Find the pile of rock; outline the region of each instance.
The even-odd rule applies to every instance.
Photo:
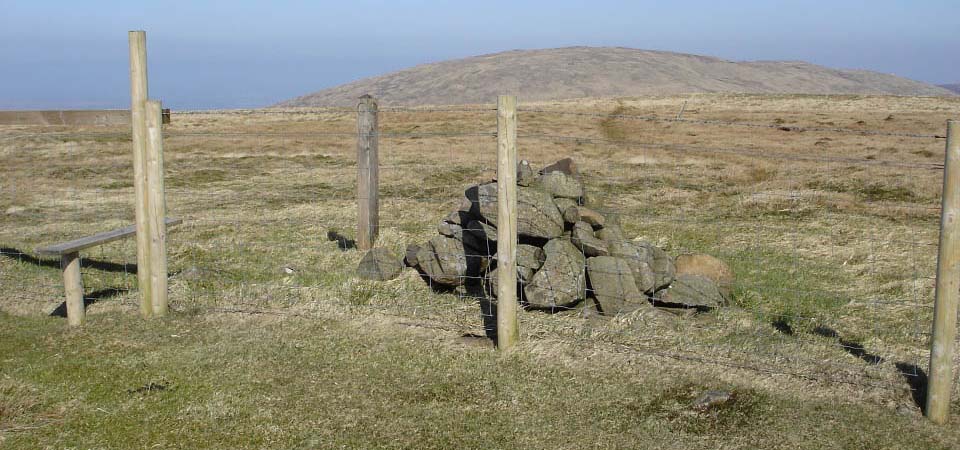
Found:
[[[724,305],[729,297],[734,275],[726,264],[708,255],[682,255],[675,259],[652,243],[626,239],[617,214],[601,212],[597,201],[585,193],[576,165],[571,159],[563,159],[536,172],[525,160],[518,167],[518,222],[517,273],[519,298],[527,308],[554,311],[582,307],[607,315],[623,313],[651,307],[708,309]],[[407,266],[416,268],[426,280],[442,286],[483,285],[489,295],[495,294],[497,279],[497,183],[493,181],[468,187],[460,207],[445,217],[438,225],[438,235],[427,242],[408,246],[404,260]],[[375,269],[385,257],[380,253],[370,252],[361,263],[360,271],[395,274],[397,263],[388,263],[389,270]]]

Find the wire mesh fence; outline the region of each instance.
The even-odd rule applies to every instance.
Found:
[[[681,119],[617,111],[607,114],[536,107],[519,109],[518,149],[531,171],[520,175],[520,264],[521,334],[532,341],[559,340],[831,381],[896,388],[920,386],[928,351],[937,243],[943,141],[937,133],[705,119]],[[357,137],[355,109],[326,109],[175,112],[164,136],[167,214],[185,221],[168,236],[170,308],[187,312],[242,312],[298,315],[382,313],[489,337],[494,333],[492,274],[496,269],[496,218],[491,216],[491,182],[496,176],[496,108],[483,106],[379,109],[379,236],[375,244],[417,265],[386,283],[361,279],[356,272],[364,253],[357,250]],[[6,166],[0,188],[0,271],[4,308],[18,313],[55,313],[63,299],[57,262],[34,256],[36,247],[133,223],[130,132],[113,128],[17,127],[0,130],[0,151]],[[136,310],[136,245],[126,239],[84,252],[83,275],[88,306]],[[561,180],[543,180],[539,170],[566,156],[577,163]],[[705,256],[730,270],[703,282]],[[545,183],[579,186],[583,193],[543,194]]]

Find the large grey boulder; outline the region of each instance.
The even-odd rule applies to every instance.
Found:
[[[535,185],[548,193],[554,197],[566,198],[578,200],[582,197],[584,192],[582,182],[573,176],[567,175],[560,171],[554,171],[545,173],[539,177]]]
[[[360,261],[357,269],[357,273],[360,278],[367,280],[384,281],[393,279],[399,276],[404,267],[403,260],[388,249],[380,247],[372,249],[365,254]]]
[[[725,305],[724,299],[716,284],[708,278],[700,275],[686,274],[679,274],[669,288],[658,291],[653,297],[655,305],[662,306],[692,307],[703,308],[713,308]]]
[[[596,236],[607,243],[627,241],[620,225],[610,223],[606,223],[602,229],[596,231]]]
[[[497,237],[497,229],[493,226],[483,222],[477,221],[470,221],[463,230],[477,238],[477,241],[485,243],[489,242],[493,249],[495,254]]]
[[[593,229],[590,225],[585,222],[580,221],[575,223],[571,231],[571,242],[588,257],[597,256],[605,256],[609,255],[609,250],[606,243],[595,237]]]
[[[531,245],[521,244],[517,246],[516,264],[517,262],[517,281],[524,286],[528,284],[534,275],[542,266],[545,260],[545,252],[541,248]],[[490,293],[495,296],[497,292],[498,281],[498,268],[488,272],[487,278],[490,289]]]
[[[450,237],[456,237],[460,235],[463,231],[462,224],[450,222],[446,220],[442,220],[438,225],[437,230],[439,234]]]
[[[633,271],[625,259],[607,256],[587,258],[586,264],[590,285],[604,315],[613,315],[630,312],[649,305],[645,297],[638,288],[633,276]]]
[[[563,219],[550,194],[538,189],[530,187],[518,187],[518,235],[535,238],[550,239],[560,236],[563,231]],[[497,183],[486,183],[469,187],[464,195],[474,203],[470,210],[472,214],[483,219],[495,227],[498,220]]]
[[[465,247],[463,242],[457,239],[444,236],[435,236],[420,248],[416,255],[416,259],[419,267],[432,281],[442,285],[457,286],[464,284],[467,277],[476,277],[479,273],[481,259]]]
[[[640,291],[652,293],[655,289],[657,280],[653,265],[654,260],[653,251],[648,247],[638,245],[631,241],[617,240],[612,241],[607,241],[611,256],[617,257],[625,260],[631,269],[637,286]]]
[[[531,280],[534,275],[544,264],[546,257],[544,250],[538,247],[524,244],[517,245],[517,254],[516,258],[518,269],[518,274],[522,283],[526,284]]]
[[[520,186],[530,186],[535,182],[536,178],[536,174],[534,170],[530,164],[527,160],[522,160],[518,163],[517,178],[517,184]]]
[[[663,250],[658,247],[646,242],[641,242],[636,245],[642,248],[647,248],[653,259],[650,265],[655,275],[655,283],[654,290],[659,290],[668,286],[672,283],[676,275],[676,266],[673,258]]]
[[[540,308],[564,308],[585,297],[586,280],[584,270],[585,260],[580,250],[568,241],[561,239],[555,239],[550,241],[544,246],[545,260],[542,267],[534,275],[524,290],[527,301],[530,306]]]
[[[571,224],[575,223],[579,219],[572,220],[568,220],[567,210],[574,208],[578,206],[578,202],[573,199],[559,197],[554,199],[554,201],[562,215],[566,223]],[[572,218],[574,216],[568,216]]]
[[[420,265],[417,259],[417,255],[422,247],[419,244],[413,243],[408,245],[405,251],[404,262],[407,266],[412,267],[416,267]]]
[[[563,212],[565,221],[569,223],[585,222],[595,229],[599,229],[603,228],[606,222],[604,215],[592,209],[582,206],[574,206],[563,210]]]

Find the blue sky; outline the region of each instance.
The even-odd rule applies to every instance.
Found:
[[[31,109],[125,107],[128,101],[127,30],[147,30],[151,96],[174,108],[221,108],[261,106],[345,82],[422,63],[507,50],[581,45],[634,47],[711,55],[732,60],[803,60],[832,67],[870,69],[935,83],[960,82],[960,5],[954,0],[876,1],[561,1],[372,1],[368,0],[314,1],[85,1],[0,0],[0,108]]]

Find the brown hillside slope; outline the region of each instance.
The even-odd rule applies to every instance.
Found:
[[[668,52],[618,48],[572,47],[540,50],[517,50],[422,65],[381,76],[365,79],[320,91],[280,103],[278,106],[352,106],[358,96],[373,94],[385,105],[490,103],[498,94],[513,93],[528,101],[536,101],[591,97],[631,96],[704,92],[842,94],[869,94],[949,96],[952,92],[944,88],[896,76],[861,70],[838,70],[803,62],[772,61],[752,62],[734,62],[711,57]]]
[[[946,84],[940,85],[938,86],[949,90],[955,93],[960,94],[960,83],[955,83],[953,84]]]

